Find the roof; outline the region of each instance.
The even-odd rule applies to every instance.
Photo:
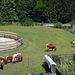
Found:
[[[44,55],[44,60],[48,61],[51,65],[56,65],[56,64],[48,55]]]

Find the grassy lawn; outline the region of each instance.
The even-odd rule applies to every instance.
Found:
[[[65,31],[61,29],[57,29],[48,27],[40,26],[27,27],[21,26],[11,25],[7,25],[9,26],[0,26],[0,31],[8,31],[18,33],[23,38],[24,44],[21,46],[15,49],[10,50],[6,51],[2,51],[0,52],[0,56],[6,56],[11,55],[18,52],[22,53],[23,57],[23,61],[19,63],[15,64],[12,64],[10,63],[4,66],[4,70],[2,71],[0,71],[1,74],[0,75],[24,75],[28,73],[37,73],[44,72],[44,70],[41,65],[42,65],[43,61],[43,55],[48,54],[71,54],[75,53],[75,48],[73,48],[70,42],[73,40],[75,40],[75,35],[67,31]],[[56,44],[57,48],[57,51],[55,52],[44,52],[45,48],[45,44],[48,43],[52,43]]]

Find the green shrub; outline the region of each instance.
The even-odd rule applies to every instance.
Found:
[[[51,58],[52,58],[54,62],[59,63],[61,62],[61,58],[57,55],[52,55]]]
[[[62,62],[59,64],[58,63],[58,67],[63,73],[74,72],[75,72],[75,63],[74,65],[75,62],[73,60],[69,59],[65,59],[60,61]]]
[[[33,26],[34,24],[33,20],[28,18],[25,20],[25,22],[20,23],[24,26]]]
[[[62,28],[62,23],[60,22],[56,22],[58,23],[55,23],[54,27],[57,28]]]

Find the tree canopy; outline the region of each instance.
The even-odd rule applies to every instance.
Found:
[[[0,23],[7,22],[16,22],[16,21],[21,23],[21,24],[26,22],[27,20],[37,22],[49,22],[47,23],[56,22],[60,22],[65,23],[69,22],[73,20],[75,20],[75,0],[0,0]]]

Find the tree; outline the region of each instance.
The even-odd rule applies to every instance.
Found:
[[[36,3],[34,10],[35,10],[34,17],[33,16],[34,21],[40,22],[44,22],[45,21],[45,17],[43,15],[44,10],[45,6],[45,5],[42,0],[38,0]]]
[[[67,0],[63,1],[65,0],[60,0],[58,6],[57,13],[58,17],[58,21],[63,22],[61,23],[66,23],[72,20],[72,18],[71,15],[72,17],[70,6],[71,8],[71,0]]]
[[[35,11],[34,12],[35,2],[37,0],[19,0],[17,1],[15,0],[16,5],[16,9],[17,15],[19,19],[19,21],[20,23],[26,25],[23,23],[27,23],[24,21],[27,21],[27,19],[30,21],[29,19],[32,19],[33,15],[34,15]]]
[[[71,7],[72,19],[73,20],[75,20],[75,0],[72,0],[71,5],[70,9]]]
[[[54,22],[59,22],[57,21],[64,23],[66,23],[72,20],[75,20],[75,0],[0,0],[0,23],[3,22],[10,22],[19,21],[21,24],[26,23],[29,21],[44,22],[49,22],[47,23]]]
[[[3,22],[11,22],[19,20],[18,19],[18,18],[15,11],[15,5],[16,5],[14,1],[15,0],[2,0],[1,5],[1,14],[0,18],[2,15],[3,19]]]

